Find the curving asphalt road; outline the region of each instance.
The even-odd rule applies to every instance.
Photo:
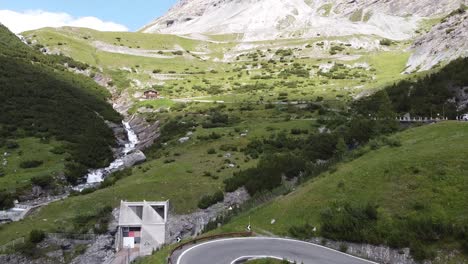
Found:
[[[281,259],[285,259],[299,263],[310,264],[365,264],[376,263],[362,259],[334,250],[314,244],[301,241],[287,239],[259,237],[253,237],[251,238],[241,238],[223,239],[211,241],[199,244],[186,249],[177,257],[177,264],[234,264],[239,260],[246,256],[251,257],[259,256],[264,257],[273,257]]]

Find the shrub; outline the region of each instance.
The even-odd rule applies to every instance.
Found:
[[[434,258],[436,254],[431,248],[419,242],[414,242],[410,247],[410,253],[411,255],[416,261],[421,262],[425,260],[430,260]]]
[[[218,191],[212,195],[206,195],[202,197],[198,204],[198,207],[201,209],[205,209],[219,202],[222,202],[224,198],[224,195],[222,191]]]
[[[166,142],[174,138],[179,137],[184,135],[189,131],[190,131],[192,127],[196,126],[196,124],[192,121],[188,120],[184,120],[181,118],[175,118],[167,121],[161,128],[161,133],[160,142]]]
[[[330,50],[330,54],[333,55],[334,55],[344,50],[345,50],[345,48],[341,46],[332,46]]]
[[[372,150],[376,150],[380,148],[381,146],[379,140],[375,139],[371,139],[369,142],[369,145]]]
[[[71,183],[72,184],[76,184],[81,177],[87,173],[88,168],[82,164],[74,162],[68,162],[66,165],[66,170],[65,175],[67,182]]]
[[[350,204],[338,205],[324,209],[321,213],[320,216],[322,224],[321,228],[321,232],[324,237],[336,240],[343,240],[355,242],[375,242],[367,235],[373,233],[374,233],[375,225],[378,217],[377,210],[377,206],[370,203],[363,205],[354,205]]]
[[[343,243],[341,243],[339,247],[339,251],[346,253],[347,252],[348,248],[347,244]]]
[[[14,198],[11,193],[10,193],[6,191],[0,191],[0,210],[3,210],[11,208],[14,206]]]
[[[45,239],[45,235],[44,231],[40,230],[35,230],[35,229],[31,231],[29,235],[29,241],[34,244],[37,244],[41,242]]]
[[[461,243],[461,247],[464,254],[467,255],[468,255],[468,235]]]
[[[233,144],[224,144],[220,146],[220,150],[223,151],[230,151],[237,152],[238,150],[238,146],[237,146]]]
[[[298,239],[304,240],[309,239],[316,236],[316,234],[314,231],[314,227],[308,223],[305,224],[301,226],[292,226],[288,231],[291,236]]]
[[[94,232],[98,234],[102,234],[106,233],[108,229],[108,225],[110,221],[110,217],[113,210],[111,206],[104,206],[97,211],[96,218],[96,222],[93,228]]]
[[[207,152],[209,154],[216,154],[216,150],[214,148],[210,148]]]
[[[23,161],[20,163],[20,167],[26,169],[31,168],[35,168],[41,166],[43,163],[43,161],[35,160],[29,160],[27,161]]]
[[[104,206],[92,212],[84,213],[75,215],[72,221],[73,227],[73,232],[79,233],[83,233],[87,232],[91,229],[93,229],[95,233],[106,233],[108,224],[110,222],[110,218],[112,210],[112,206]]]
[[[391,147],[400,147],[402,145],[400,139],[396,138],[391,138],[385,137],[383,140],[385,144]]]
[[[275,108],[275,105],[271,103],[267,103],[269,104],[265,104],[264,108],[266,109],[264,110],[273,109]]]
[[[58,155],[64,154],[66,151],[65,147],[61,146],[57,146],[50,150],[51,153]]]
[[[15,251],[20,253],[21,255],[26,256],[30,258],[35,259],[41,256],[41,254],[40,250],[36,247],[37,246],[29,241],[25,241],[25,243],[20,243],[15,245],[14,248]]]
[[[394,42],[388,39],[383,39],[381,40],[380,41],[380,45],[387,46],[391,46],[393,43]]]
[[[197,139],[202,140],[214,140],[219,139],[223,136],[222,135],[215,132],[213,132],[207,135],[201,135],[197,136]]]
[[[13,141],[10,141],[10,140],[5,143],[7,144],[5,144],[8,149],[15,149],[19,147],[19,144],[17,142]]]
[[[87,188],[83,189],[80,193],[80,195],[85,195],[93,193],[98,189],[94,187],[90,187],[92,188]]]
[[[50,175],[45,175],[47,176],[36,176],[32,178],[31,179],[32,184],[44,188],[50,187],[53,183],[54,182],[54,178]]]
[[[257,167],[248,169],[234,173],[232,177],[224,181],[225,185],[225,189],[228,193],[234,191],[240,187],[245,186],[248,192],[253,195],[262,191],[271,190],[281,185],[282,181],[282,176],[284,175],[289,178],[292,178],[300,175],[305,169],[305,161],[301,157],[288,153],[284,154],[269,155],[262,157],[257,166]]]

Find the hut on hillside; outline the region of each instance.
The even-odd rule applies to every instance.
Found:
[[[148,90],[144,92],[144,97],[147,99],[155,99],[159,98],[160,94],[158,91],[154,90]]]

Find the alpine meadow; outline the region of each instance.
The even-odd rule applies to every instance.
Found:
[[[384,0],[179,0],[169,11],[134,32],[101,31],[78,27],[47,27],[13,34],[6,23],[0,27],[0,263],[175,264],[299,263],[312,264],[393,263],[468,264],[468,0]],[[139,16],[126,11],[125,16]]]

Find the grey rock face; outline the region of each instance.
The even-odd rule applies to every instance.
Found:
[[[108,233],[104,235],[99,236],[88,248],[83,255],[81,255],[74,259],[71,263],[74,264],[97,264],[108,263],[115,256],[114,243],[115,241],[114,236],[117,230],[119,210],[115,209],[112,213],[112,218],[108,226]]]
[[[395,39],[406,39],[411,37],[421,18],[442,16],[459,7],[461,3],[466,3],[466,0],[447,0],[443,1],[433,0],[392,0],[386,1],[364,0],[357,1],[341,0],[316,0],[312,1],[298,0],[182,0],[177,4],[165,15],[157,19],[141,30],[146,33],[190,34],[203,33],[225,34],[236,33],[244,33],[244,39],[251,40],[297,37],[293,32],[301,31],[305,33],[302,37],[310,37],[319,34],[323,36],[339,36],[359,34],[368,35],[375,35]]]
[[[466,10],[464,13],[451,16],[445,19],[440,23],[436,25],[426,34],[416,39],[412,47],[413,53],[408,62],[406,72],[423,71],[428,70],[442,62],[448,62],[458,58],[468,56],[468,13]]]
[[[114,255],[114,251],[112,246],[114,240],[113,236],[109,235],[103,235],[98,237],[96,241],[88,248],[84,254],[77,257],[70,263],[75,264],[103,264],[106,260],[111,259]]]
[[[138,145],[136,147],[141,150],[143,150],[151,146],[154,142],[160,135],[159,130],[159,121],[154,122],[150,122],[146,121],[142,116],[134,115],[130,118],[129,123],[136,134],[137,134],[139,141]]]
[[[57,263],[57,259],[48,259],[44,258],[36,259],[35,260],[29,259],[23,256],[14,254],[15,255],[0,255],[0,263],[10,264],[53,264]]]
[[[111,128],[117,140],[118,145],[122,146],[123,145],[127,142],[127,134],[125,129],[121,124],[117,124],[107,121],[106,122],[107,126]]]
[[[222,203],[218,203],[204,210],[199,210],[191,214],[185,215],[170,215],[167,230],[167,235],[166,239],[167,243],[175,243],[177,237],[186,238],[196,236],[202,232],[206,224],[215,219],[224,212],[227,212],[230,208],[234,208],[242,204],[250,198],[249,194],[243,187],[234,192],[226,194]]]
[[[137,150],[133,152],[123,157],[122,156],[123,166],[125,168],[129,168],[135,165],[143,162],[146,160],[146,156],[145,155],[142,151],[138,150]]]
[[[340,250],[340,248],[343,244],[347,246],[347,253],[358,256],[375,261],[379,263],[406,264],[416,264],[416,262],[411,258],[410,254],[409,249],[398,250],[394,249],[384,246],[378,246],[366,244],[358,244],[354,243],[340,242],[324,239],[318,238],[314,238],[310,242],[318,244],[323,244],[324,241],[326,246],[333,249]]]

